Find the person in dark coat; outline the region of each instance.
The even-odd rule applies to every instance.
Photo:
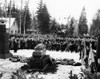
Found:
[[[13,43],[14,47],[14,53],[16,53],[18,49],[18,44],[16,38]]]
[[[100,72],[100,37],[98,37],[97,49],[96,56],[98,62],[97,63],[97,72]]]

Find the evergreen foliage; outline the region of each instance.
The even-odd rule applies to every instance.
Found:
[[[86,15],[85,8],[83,8],[79,21],[78,31],[79,35],[83,36],[83,35],[88,33],[88,28]]]
[[[100,34],[100,11],[99,9],[95,17],[92,22],[92,24],[90,30],[90,34],[94,36],[99,36]]]
[[[58,25],[55,19],[52,19],[50,23],[50,33],[53,33],[51,34],[56,33],[58,32]]]
[[[74,29],[73,25],[74,21],[72,17],[69,29],[69,35],[72,36],[73,36],[74,30]]]
[[[45,4],[43,4],[42,0],[41,1],[38,8],[37,13],[37,19],[39,26],[38,27],[41,33],[45,34],[50,32],[49,28],[50,30],[50,16],[48,12],[47,8]]]

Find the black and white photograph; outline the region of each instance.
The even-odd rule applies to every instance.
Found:
[[[100,0],[0,0],[0,79],[100,79]]]

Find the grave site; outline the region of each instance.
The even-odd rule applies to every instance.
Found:
[[[81,58],[80,57],[80,53],[78,52],[79,53],[69,51],[67,52],[65,51],[47,50],[45,45],[40,43],[36,45],[34,49],[20,49],[16,51],[12,50],[9,50],[8,40],[9,38],[9,34],[6,33],[5,29],[5,25],[1,23],[0,26],[0,79],[88,79],[88,75],[89,76],[95,73],[97,78],[99,75],[99,73],[97,73],[97,69],[95,69],[95,66],[91,67],[90,66],[91,64],[95,62],[94,59],[93,54],[93,50],[91,49],[89,57],[90,59],[89,64],[83,61],[85,60]],[[97,51],[99,52],[99,45],[98,45],[98,49]],[[87,72],[92,74],[86,74],[84,73],[88,73]],[[96,53],[98,54],[98,58],[99,57],[99,53]],[[99,43],[100,40],[98,40],[98,43]],[[91,79],[93,78],[95,77],[91,77]],[[86,53],[85,51],[84,55]],[[83,54],[82,52],[81,54]],[[88,64],[88,66],[86,65]],[[92,71],[94,72],[91,72]]]

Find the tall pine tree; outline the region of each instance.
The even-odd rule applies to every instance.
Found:
[[[97,36],[99,36],[100,34],[100,11],[99,9],[95,17],[92,21],[92,24],[90,28],[90,35]]]
[[[85,8],[84,6],[79,20],[78,32],[80,36],[81,34],[83,37],[83,35],[88,33],[88,28],[86,15]]]
[[[37,22],[36,15],[35,17],[33,13],[32,24],[33,25],[31,25],[33,30],[37,30],[38,23]]]
[[[74,18],[71,18],[69,30],[69,35],[72,36],[73,36],[74,30],[74,25],[73,27],[74,22]]]
[[[49,28],[50,30],[50,16],[48,12],[47,8],[45,4],[43,4],[42,0],[41,0],[38,8],[37,15],[37,20],[39,25],[38,28],[39,29],[41,33],[46,34],[44,33],[49,33],[50,32]]]

